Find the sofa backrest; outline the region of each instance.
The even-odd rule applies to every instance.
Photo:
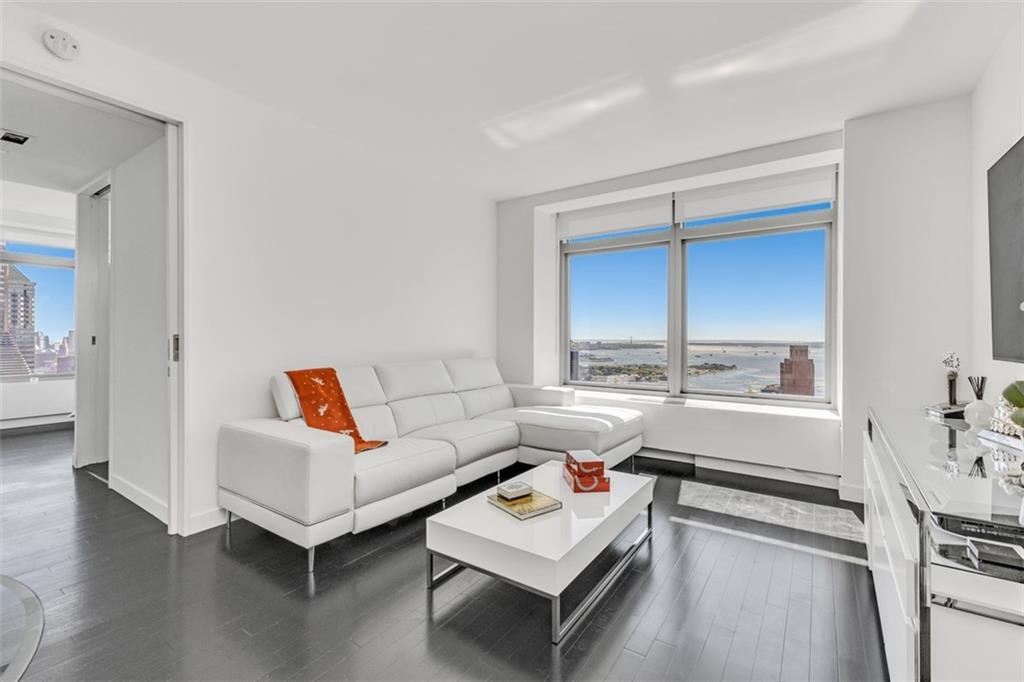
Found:
[[[335,367],[347,401],[362,437],[368,439],[394,439],[398,434],[392,411],[387,405],[387,398],[374,368],[370,366]],[[289,378],[282,372],[273,376],[271,384],[272,392],[279,416],[285,420],[300,419],[302,415],[299,403]]]
[[[454,391],[454,385],[443,362],[437,360],[431,361],[393,363],[376,366],[377,375],[392,412],[400,436],[419,429],[467,418],[461,401]]]
[[[500,373],[494,360],[489,358],[464,358],[443,362],[453,383],[454,389],[462,404],[467,419],[491,412],[513,407],[513,398]]]
[[[392,439],[426,427],[466,419],[514,406],[513,398],[492,358],[466,358],[454,360],[393,363],[371,366],[336,367],[339,379],[361,435],[368,439]],[[286,421],[302,418],[300,407],[289,377],[283,372],[272,376],[271,388],[279,416]]]

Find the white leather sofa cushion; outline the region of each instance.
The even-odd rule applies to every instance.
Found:
[[[483,418],[490,420],[509,420],[518,423],[520,432],[520,445],[555,451],[578,449],[588,449],[601,454],[642,433],[643,429],[642,413],[634,409],[599,406],[538,406],[513,408],[486,414]]]
[[[473,418],[490,412],[513,407],[514,405],[512,394],[505,384],[457,392],[457,394],[462,403],[467,418]]]
[[[386,405],[371,405],[352,409],[352,414],[358,428],[360,437],[369,440],[391,440],[398,437],[397,427],[391,409]]]
[[[445,423],[414,431],[410,435],[416,438],[433,439],[448,442],[456,449],[456,466],[461,467],[483,458],[519,446],[519,430],[514,422],[483,419],[475,419]]]
[[[355,504],[357,508],[412,489],[416,487],[452,474],[455,468],[455,450],[448,442],[410,438],[399,438],[380,448],[357,453],[354,458],[355,494]]]
[[[389,402],[411,397],[442,393],[453,393],[454,386],[442,361],[433,361],[394,363],[375,366],[377,375]]]
[[[457,395],[453,393],[436,394],[403,399],[388,403],[394,416],[398,434],[402,436],[416,430],[444,423],[464,420],[466,416],[462,403]]]
[[[351,408],[355,408],[385,404],[387,400],[374,368],[370,366],[335,367],[347,402]],[[291,381],[283,371],[272,376],[271,389],[280,419],[289,420],[301,417],[301,409]]]
[[[487,358],[466,358],[462,359],[443,361],[451,378],[455,392],[482,388],[504,384],[504,381],[493,359]]]
[[[283,372],[271,376],[271,391],[279,417],[283,420],[288,421],[301,417],[301,409],[290,380]]]
[[[512,396],[515,406],[521,407],[544,406],[570,406],[575,404],[575,388],[560,386],[540,386],[513,384],[505,384]]]

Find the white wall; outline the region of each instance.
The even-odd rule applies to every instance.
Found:
[[[989,377],[986,400],[994,403],[1003,387],[1015,379],[1024,379],[1024,364],[992,360],[992,342],[988,226],[987,169],[1024,135],[1024,5],[1018,7],[1018,18],[998,48],[971,98],[972,130],[971,186],[973,199],[971,222],[973,264],[970,281],[973,293],[971,308],[974,316],[971,326],[974,332],[971,373]]]
[[[215,497],[217,427],[226,420],[273,413],[267,378],[275,370],[332,362],[339,363],[495,353],[495,223],[493,202],[430,178],[414,175],[398,162],[363,153],[340,136],[358,137],[359,130],[324,131],[80,29],[47,19],[30,7],[4,7],[2,58],[11,65],[185,122],[185,310],[183,355],[185,359],[186,534],[221,522]],[[72,31],[83,47],[80,59],[63,63],[45,52],[38,37],[51,24]]]
[[[59,379],[34,379],[23,381],[7,381],[0,383],[0,428],[5,428],[49,421],[37,419],[44,417],[58,417],[62,422],[75,408],[75,378],[61,378]]]
[[[956,351],[964,362],[959,395],[965,399],[970,394],[965,376],[976,371],[968,361],[972,356],[972,272],[970,214],[970,100],[965,97],[907,108],[847,121],[844,133],[844,289],[843,486],[852,493],[862,485],[860,445],[868,405],[923,406],[945,399],[945,371],[940,364],[943,352]]]
[[[558,382],[558,250],[554,221],[546,209],[552,204],[614,192],[631,190],[813,154],[830,153],[841,148],[841,136],[837,133],[813,137],[552,192],[500,202],[498,206],[498,362],[505,377],[512,382],[551,383]],[[828,485],[837,485],[841,468],[839,419],[835,411],[690,399],[670,399],[581,390],[577,401],[587,404],[619,404],[643,410],[646,419],[645,446],[675,453],[703,455],[723,460],[773,466],[826,475]],[[823,483],[822,477],[805,477],[805,482]],[[765,469],[756,469],[757,474],[766,475]],[[778,471],[780,477],[794,478]]]

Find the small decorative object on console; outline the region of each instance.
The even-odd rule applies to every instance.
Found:
[[[968,404],[964,410],[964,418],[973,429],[977,430],[987,425],[991,419],[994,413],[994,408],[983,400],[987,381],[986,377],[980,376],[969,376],[968,379],[976,400]]]
[[[512,481],[497,486],[496,492],[498,496],[506,500],[514,500],[531,494],[534,491],[530,485],[519,481]]]
[[[1024,442],[1024,381],[1016,381],[1007,386],[1004,390],[996,406],[994,414],[989,423],[989,430]]]
[[[935,418],[940,420],[947,418],[955,419],[962,418],[964,414],[965,404],[953,405],[952,406],[941,403],[939,404],[931,405],[926,408],[929,417]]]
[[[947,389],[948,393],[947,400],[947,405],[952,407],[958,405],[957,394],[957,385],[958,373],[960,366],[960,360],[958,356],[955,352],[950,352],[945,354],[942,361],[942,365],[947,368]]]

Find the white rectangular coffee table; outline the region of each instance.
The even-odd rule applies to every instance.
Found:
[[[560,510],[522,521],[489,504],[486,497],[496,491],[492,488],[427,518],[426,543],[428,559],[427,587],[431,590],[461,569],[469,567],[551,600],[551,638],[555,645],[586,614],[623,571],[638,550],[651,537],[651,508],[654,484],[653,478],[609,470],[612,491],[605,493],[573,493],[561,476],[562,462],[548,462],[511,479],[524,481],[537,490],[563,501]],[[561,619],[561,595],[567,586],[641,514],[646,512],[646,526],[630,547],[563,623]],[[442,557],[454,563],[439,574],[434,573],[434,556]]]

